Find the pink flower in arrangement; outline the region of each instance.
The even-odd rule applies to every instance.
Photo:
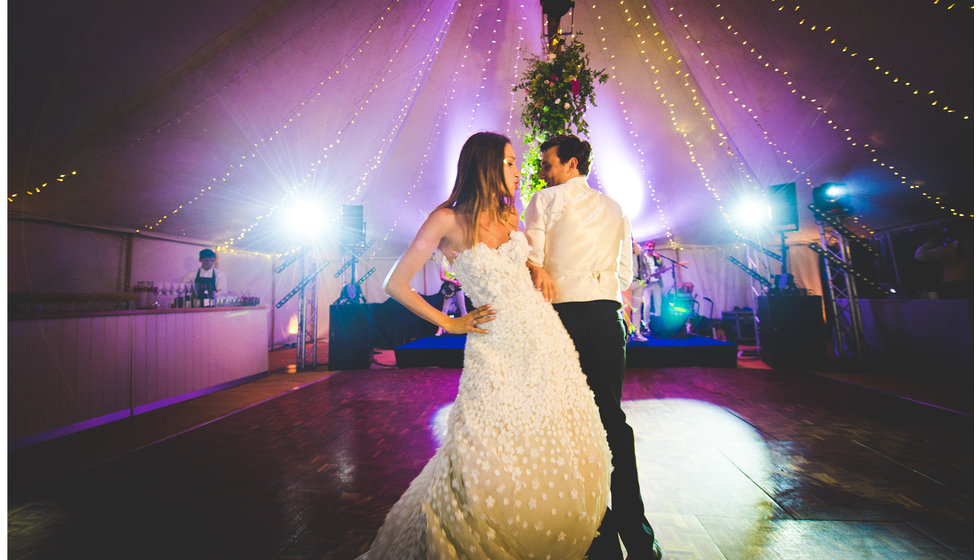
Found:
[[[559,78],[555,75],[551,75],[550,78],[551,81],[557,83],[559,80]]]
[[[572,93],[574,95],[578,95],[580,91],[581,87],[581,86],[580,82],[576,80],[573,80],[569,83],[571,83]]]

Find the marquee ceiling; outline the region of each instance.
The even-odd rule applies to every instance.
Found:
[[[511,91],[525,67],[522,57],[542,52],[540,3],[529,0],[395,0],[383,2],[340,0],[85,1],[40,0],[9,5],[8,208],[11,214],[140,231],[209,242],[221,247],[280,253],[296,244],[284,231],[286,208],[297,193],[320,201],[326,210],[324,239],[335,240],[342,205],[362,205],[374,254],[399,254],[427,213],[449,194],[458,149],[470,133],[489,129],[509,135],[520,155],[522,94]],[[596,157],[590,181],[619,200],[631,216],[637,237],[686,244],[731,244],[740,198],[795,181],[801,229],[790,240],[814,237],[810,190],[825,182],[844,182],[852,191],[858,233],[972,213],[973,12],[967,4],[926,0],[628,0],[579,3],[562,23],[580,33],[594,66],[611,74],[588,114]]]

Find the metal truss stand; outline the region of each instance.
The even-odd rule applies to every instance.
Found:
[[[784,263],[784,258],[778,254],[765,248],[760,244],[740,236],[739,241],[745,245],[745,262],[740,261],[733,255],[729,255],[729,260],[754,280],[750,285],[753,295],[753,321],[756,352],[759,348],[759,320],[757,306],[758,296],[763,295],[765,290],[773,290],[773,284],[767,279],[771,276],[768,262],[759,255],[764,255]]]
[[[351,246],[351,259],[344,264],[333,276],[338,279],[349,267],[351,273],[350,282],[344,286],[338,299],[334,301],[334,305],[343,304],[366,303],[366,299],[363,295],[361,288],[361,284],[377,270],[373,267],[358,280],[356,276],[356,265],[359,257],[373,244],[373,240],[364,245],[358,248]]]
[[[864,367],[866,358],[865,339],[856,284],[858,279],[887,294],[885,289],[860,273],[852,266],[851,242],[879,256],[867,240],[859,237],[844,226],[842,216],[825,214],[811,204],[807,207],[813,212],[820,232],[820,244],[810,243],[809,248],[824,257],[824,273],[829,292],[825,297],[829,297],[828,306],[834,331],[835,355],[838,359],[856,361],[859,367]]]
[[[317,318],[318,314],[317,297],[317,275],[329,264],[329,260],[318,265],[316,257],[309,248],[303,247],[297,255],[276,269],[277,274],[294,262],[299,261],[301,282],[277,303],[275,307],[279,308],[295,295],[299,294],[298,305],[297,352],[296,371],[302,371],[309,367],[316,367],[317,335]]]

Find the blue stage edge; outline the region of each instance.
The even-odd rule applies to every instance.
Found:
[[[677,338],[661,339],[651,339],[646,342],[630,342],[627,347],[627,368],[687,367],[691,366],[737,368],[737,345],[703,336],[686,336]],[[450,335],[446,336],[421,338],[395,348],[396,365],[400,368],[430,367],[463,368],[463,350],[466,339],[465,335]]]

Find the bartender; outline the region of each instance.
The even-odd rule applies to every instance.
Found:
[[[182,279],[182,283],[194,283],[195,289],[196,297],[200,299],[204,298],[205,291],[212,298],[216,298],[218,294],[224,293],[227,288],[227,283],[226,276],[219,269],[215,268],[216,254],[212,249],[203,249],[199,253],[200,268],[189,272]]]

